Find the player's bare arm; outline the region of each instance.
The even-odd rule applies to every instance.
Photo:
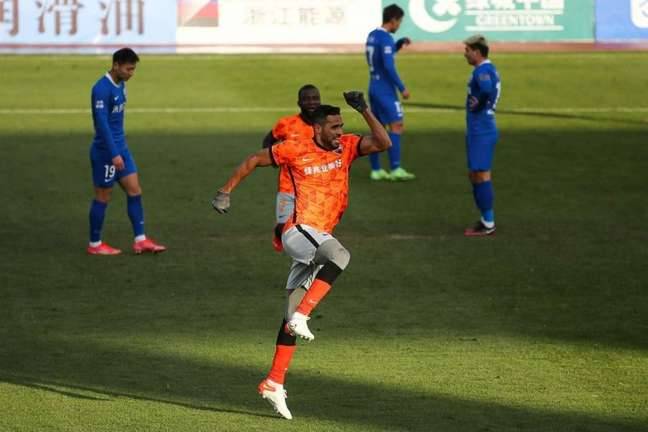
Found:
[[[215,210],[220,213],[227,213],[229,208],[229,195],[243,179],[253,172],[258,167],[263,167],[272,165],[272,160],[269,148],[264,148],[249,156],[240,164],[232,175],[228,180],[218,191],[216,196],[212,201],[212,205]]]
[[[392,144],[387,132],[380,122],[376,118],[370,110],[367,105],[362,92],[354,91],[344,93],[345,100],[348,104],[362,115],[370,129],[372,135],[364,136],[361,141],[359,150],[362,155],[384,151],[390,148]]]

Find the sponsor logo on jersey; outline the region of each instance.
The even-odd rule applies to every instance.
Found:
[[[314,175],[328,172],[333,170],[342,168],[343,164],[341,159],[337,159],[336,161],[325,164],[313,166],[305,167],[304,172],[305,175]]]
[[[123,112],[125,108],[125,103],[122,103],[122,104],[114,106],[112,112],[113,114]]]

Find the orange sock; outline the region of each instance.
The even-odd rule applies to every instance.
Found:
[[[271,369],[268,375],[268,378],[278,384],[284,384],[285,376],[296,347],[295,345],[290,346],[284,345],[276,345],[276,349]]]
[[[298,312],[304,315],[309,316],[311,312],[317,305],[327,294],[331,288],[330,284],[320,279],[315,279],[315,280],[310,287],[302,299],[296,310]]]

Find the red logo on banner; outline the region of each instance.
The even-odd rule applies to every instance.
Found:
[[[217,0],[178,0],[178,26],[185,26],[214,27],[218,26],[219,11]]]

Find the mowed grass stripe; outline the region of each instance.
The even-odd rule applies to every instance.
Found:
[[[159,108],[128,108],[128,114],[162,114],[225,113],[281,113],[295,111],[295,107],[212,107],[180,108],[163,107]],[[648,112],[648,107],[599,107],[595,108],[583,107],[543,108],[544,107],[528,108],[510,108],[500,114],[547,113],[643,113]],[[90,109],[74,108],[67,109],[45,108],[17,108],[15,109],[0,109],[0,115],[65,115],[90,114]],[[406,106],[407,113],[425,113],[429,112],[442,113],[454,113],[462,109],[461,107],[451,108],[439,108],[431,107],[427,108]],[[342,109],[346,112],[353,112],[349,109]]]

